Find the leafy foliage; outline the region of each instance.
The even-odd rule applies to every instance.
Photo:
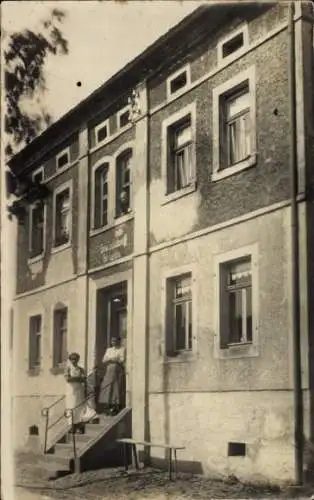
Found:
[[[48,55],[68,54],[68,43],[61,31],[59,26],[65,18],[65,12],[55,8],[51,12],[49,18],[41,22],[41,32],[35,32],[27,29],[22,32],[10,34],[7,46],[4,51],[5,69],[4,74],[6,106],[5,125],[5,130],[9,137],[6,149],[6,154],[11,155],[14,148],[20,145],[29,143],[47,126],[51,123],[51,117],[48,112],[43,109],[34,109],[34,113],[30,113],[23,109],[23,99],[34,99],[36,93],[45,91],[46,85],[44,71],[45,61]]]

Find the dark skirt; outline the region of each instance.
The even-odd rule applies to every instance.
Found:
[[[124,369],[122,364],[117,362],[110,362],[110,361],[104,364],[104,374],[102,380],[100,384],[98,398],[98,402],[100,406],[106,408],[117,407],[121,408],[124,404],[124,400],[125,392],[124,388],[125,386],[125,378]]]

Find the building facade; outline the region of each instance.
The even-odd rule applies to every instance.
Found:
[[[101,359],[112,336],[120,335],[127,350],[126,379],[127,403],[132,409],[132,431],[135,438],[176,443],[185,447],[181,464],[207,474],[234,474],[242,479],[288,481],[294,478],[294,366],[291,192],[291,66],[295,81],[296,150],[299,257],[300,327],[304,433],[307,439],[313,436],[312,298],[313,280],[311,245],[312,238],[313,132],[313,21],[311,4],[300,2],[294,6],[293,36],[289,30],[289,5],[283,3],[214,5],[199,8],[14,157],[8,165],[16,177],[46,186],[49,192],[43,202],[28,203],[18,227],[17,246],[17,277],[13,327],[15,443],[20,450],[32,446],[31,428],[39,427],[39,442],[44,431],[40,410],[64,393],[63,364],[69,351],[78,351],[88,372]],[[152,451],[156,464],[165,458],[162,451]],[[291,39],[295,58],[291,58]]]

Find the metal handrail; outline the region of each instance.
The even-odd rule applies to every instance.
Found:
[[[48,452],[47,451],[48,431],[49,430],[55,426],[58,422],[64,418],[64,413],[51,424],[49,425],[50,410],[59,403],[64,400],[65,400],[65,395],[63,395],[55,401],[50,405],[46,407],[44,407],[41,411],[41,415],[46,418],[45,419],[45,424],[44,445],[44,453]],[[92,370],[89,375],[91,375],[95,373],[99,366],[95,366]]]
[[[95,396],[96,392],[94,391],[93,391],[82,401],[77,405],[74,407],[70,409],[66,409],[64,412],[64,416],[67,418],[71,417],[72,438],[73,444],[73,456],[75,462],[77,458],[76,440],[75,435],[74,413],[77,409],[86,404],[86,402],[90,399]],[[101,393],[110,386],[111,386],[115,383],[114,381],[107,384],[102,388]],[[92,417],[85,422],[83,423],[88,423],[94,419],[96,417]],[[113,363],[121,365],[121,363],[113,362],[109,361],[104,365],[108,364]],[[124,368],[123,369],[123,375],[125,375]],[[97,368],[96,366],[94,370],[98,369]]]

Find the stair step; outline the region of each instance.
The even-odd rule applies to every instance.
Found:
[[[51,466],[56,465],[56,470],[68,470],[69,468],[69,462],[72,458],[70,454],[66,455],[62,455],[58,454],[58,455],[54,453],[55,454],[47,454],[43,455],[43,462],[45,469],[47,465]],[[62,469],[59,468],[62,466]]]

